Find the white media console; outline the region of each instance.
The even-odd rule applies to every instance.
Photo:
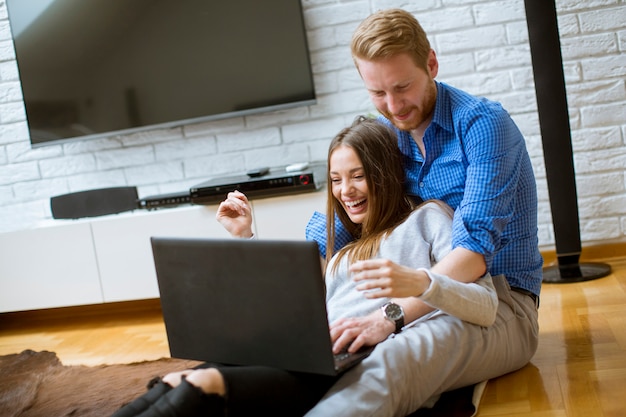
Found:
[[[113,215],[73,220],[53,220],[39,228],[0,234],[0,313],[155,298],[159,297],[149,238],[153,236],[198,237],[230,237],[215,218],[217,204],[184,206],[154,210],[139,210]],[[325,212],[326,188],[322,187],[318,190],[307,193],[251,200],[255,234],[262,239],[304,240],[304,229],[314,211]]]

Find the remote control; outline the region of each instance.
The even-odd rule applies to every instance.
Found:
[[[295,163],[287,166],[285,169],[286,172],[298,172],[306,169],[310,165],[306,162],[301,162],[303,163]]]
[[[259,177],[263,176],[269,173],[269,167],[261,167],[259,168],[253,169],[248,171],[247,174],[250,178]]]

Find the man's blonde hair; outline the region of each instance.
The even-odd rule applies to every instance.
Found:
[[[412,58],[417,66],[428,72],[427,62],[431,47],[425,32],[415,17],[410,13],[401,9],[390,9],[379,11],[369,16],[358,26],[353,35],[351,45],[352,58],[370,61],[381,60],[402,53],[408,53]]]

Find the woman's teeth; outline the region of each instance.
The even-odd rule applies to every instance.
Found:
[[[357,200],[346,202],[345,203],[347,207],[352,208],[357,206],[361,204],[366,200],[364,199],[359,199],[361,200]]]

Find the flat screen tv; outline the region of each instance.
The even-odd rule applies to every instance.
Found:
[[[168,127],[315,103],[315,93],[300,0],[7,0],[7,4],[32,146],[78,138],[100,137],[158,127]]]

